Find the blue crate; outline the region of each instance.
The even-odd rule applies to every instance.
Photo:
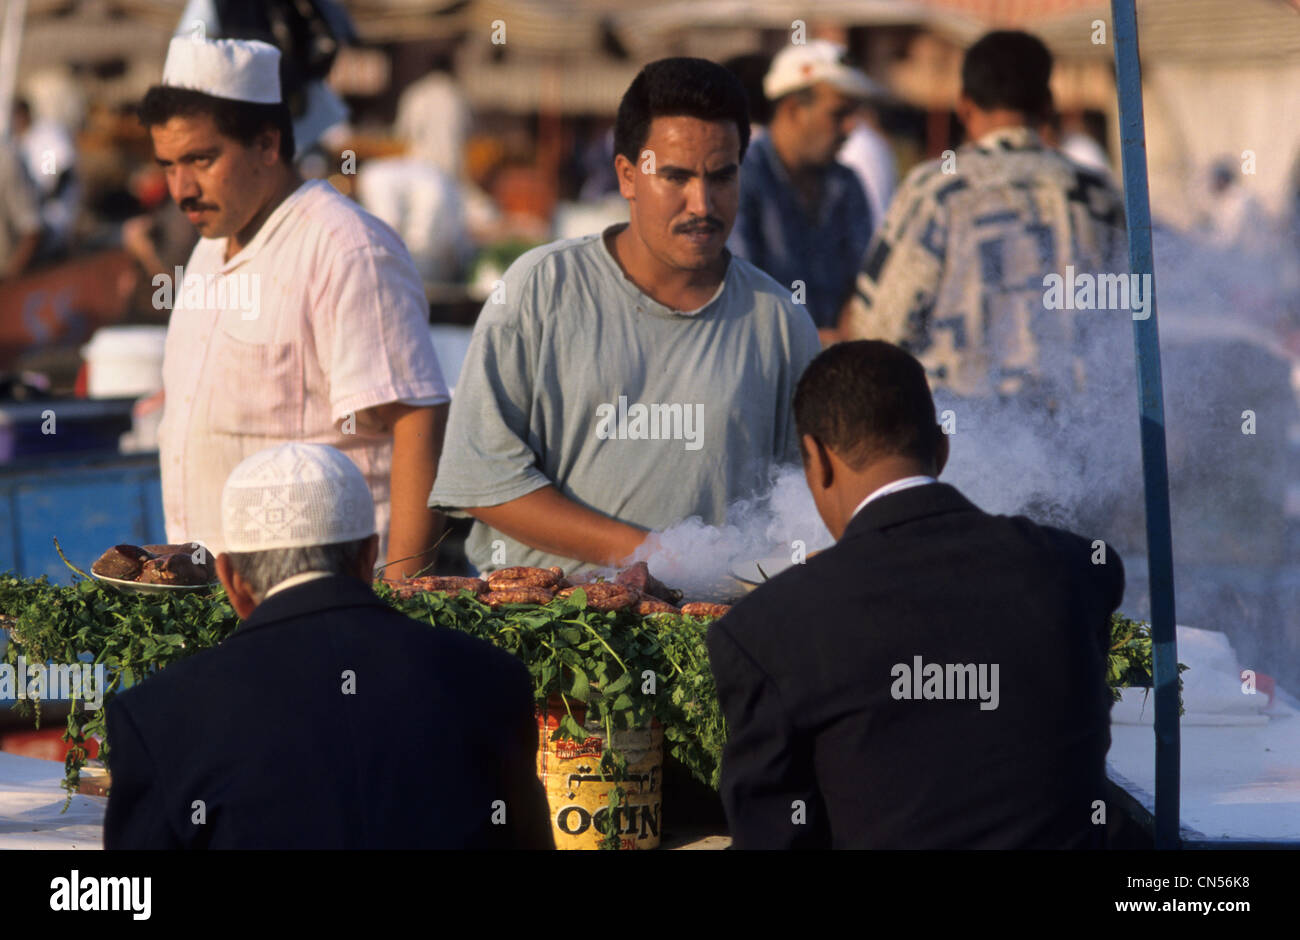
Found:
[[[53,540],[56,536],[69,560],[84,570],[111,545],[122,543],[140,544],[165,542],[160,477],[157,453],[145,454],[50,458],[17,462],[0,467],[0,571],[11,571],[26,578],[46,575],[55,583],[70,584],[73,576],[54,551]]]

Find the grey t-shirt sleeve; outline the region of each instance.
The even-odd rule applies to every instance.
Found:
[[[430,508],[458,509],[463,507],[494,506],[516,499],[553,482],[538,468],[538,456],[530,443],[530,431],[537,335],[532,306],[533,277],[511,277],[508,271],[505,280],[507,303],[486,302],[475,327],[451,405],[441,459],[429,501]]]

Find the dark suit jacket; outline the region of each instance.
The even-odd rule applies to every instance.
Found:
[[[837,545],[780,574],[753,592],[709,630],[707,645],[728,730],[720,788],[735,847],[955,848],[1078,847],[1098,845],[1099,828],[1090,824],[1094,800],[1103,799],[1104,758],[1110,743],[1105,653],[1109,645],[1109,615],[1123,599],[1122,561],[1108,548],[1104,564],[1093,565],[1091,541],[1017,517],[986,515],[947,484],[929,484],[878,498],[855,515]],[[966,699],[929,699],[918,678],[920,700],[894,697],[915,690],[900,667],[913,671],[919,656],[923,665],[942,664],[947,692],[962,693],[947,665],[985,664],[986,689],[993,689],[991,664],[998,664],[997,708],[981,709],[978,689],[965,689]]]
[[[171,665],[115,698],[106,714],[112,788],[105,822],[104,848],[553,848],[546,799],[535,770],[538,739],[529,675],[520,660],[482,641],[448,629],[427,627],[392,610],[357,578],[336,576],[300,584],[267,598],[222,645]],[[353,694],[345,694],[345,671],[353,676]],[[207,821],[196,823],[200,800]]]

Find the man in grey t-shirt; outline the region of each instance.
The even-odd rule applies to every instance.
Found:
[[[480,315],[452,403],[444,450],[429,505],[468,513],[477,520],[468,543],[469,558],[480,570],[519,564],[577,569],[618,563],[633,554],[649,533],[694,515],[713,525],[724,523],[728,504],[761,491],[774,464],[799,462],[791,408],[794,385],[820,347],[813,321],[774,280],[724,249],[737,209],[739,165],[749,138],[746,98],[738,82],[724,68],[701,59],[674,58],[646,65],[622,98],[615,129],[615,166],[621,193],[629,202],[630,222],[597,235],[557,242],[530,251],[511,266]]]

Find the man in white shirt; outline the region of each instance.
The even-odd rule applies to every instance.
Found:
[[[172,308],[164,362],[165,413],[159,439],[167,539],[201,542],[216,553],[223,549],[219,494],[229,472],[251,453],[288,440],[330,444],[356,462],[371,490],[387,577],[407,575],[430,563],[441,518],[426,507],[440,453],[448,396],[430,340],[423,289],[408,252],[394,232],[321,181],[302,182],[292,164],[293,131],[278,83],[279,50],[259,41],[174,39],[171,43],[162,84],[149,90],[140,109],[172,196],[202,236],[181,276],[155,278],[155,305]]]

